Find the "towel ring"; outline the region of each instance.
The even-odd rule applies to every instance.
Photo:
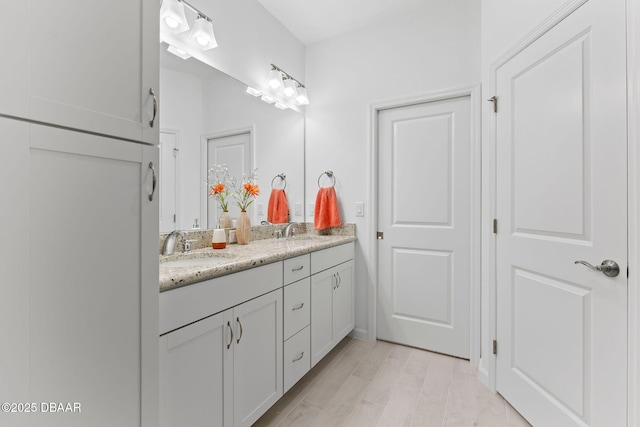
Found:
[[[283,173],[277,175],[272,179],[271,186],[273,190],[274,188],[274,183],[277,178],[280,178],[284,183],[283,190],[286,189],[286,175]]]
[[[336,180],[333,171],[329,171],[326,171],[321,174],[320,175],[318,179],[318,187],[322,188],[320,184],[320,179],[321,179],[323,175],[327,175],[328,177],[332,179],[332,183],[331,187],[335,186]]]

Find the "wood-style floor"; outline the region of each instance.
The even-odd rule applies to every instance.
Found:
[[[306,427],[371,426],[478,427],[531,427],[501,396],[491,392],[477,380],[475,373],[468,361],[381,341],[367,342],[347,337],[271,408],[254,426],[297,426]]]

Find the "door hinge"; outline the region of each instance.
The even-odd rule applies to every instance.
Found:
[[[176,223],[176,214],[174,214],[173,217],[173,222]]]
[[[497,219],[493,219],[493,233],[496,234],[497,234],[498,224]]]
[[[174,148],[173,151],[174,158],[177,158],[178,156],[179,150],[178,148]]]
[[[379,240],[383,240],[384,238],[384,233],[379,231],[378,231],[376,235],[378,241]]]
[[[498,112],[498,99],[495,95],[487,100],[488,102],[492,102],[493,104],[493,112],[496,113]]]
[[[493,340],[492,347],[492,351],[494,355],[497,355],[497,340]]]

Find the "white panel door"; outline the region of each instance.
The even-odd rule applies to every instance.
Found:
[[[471,185],[471,133],[470,96],[450,99],[379,111],[378,117],[378,135],[379,165],[378,230],[384,232],[384,240],[379,240],[377,336],[382,339],[465,358],[469,357],[469,330]]]
[[[547,427],[590,426],[614,427],[626,425],[627,325],[627,229],[625,0],[590,0],[499,69],[497,75],[497,94],[499,105],[497,116],[497,305],[497,387],[499,392],[534,425]],[[610,277],[573,262],[583,260],[598,266],[605,259],[615,260],[622,271],[617,277]]]
[[[207,168],[211,168],[214,165],[219,165],[226,164],[229,169],[230,176],[235,179],[237,185],[240,185],[243,175],[250,173],[252,164],[251,133],[244,133],[214,138],[208,140],[207,149],[208,153]],[[218,224],[218,218],[222,212],[218,204],[212,197],[208,199],[207,219],[209,228],[215,228]],[[229,196],[229,203],[228,207],[231,217],[236,220],[239,215],[240,211],[234,199]]]
[[[169,233],[177,228],[178,220],[178,205],[177,201],[178,189],[177,175],[178,135],[174,132],[162,131],[160,134],[160,143],[159,147],[160,151],[159,179],[160,233]]]

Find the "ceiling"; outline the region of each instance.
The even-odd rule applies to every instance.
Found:
[[[277,19],[297,38],[304,44],[308,45],[377,23],[387,19],[401,16],[412,12],[425,4],[428,0],[270,0],[256,0],[264,7]]]

